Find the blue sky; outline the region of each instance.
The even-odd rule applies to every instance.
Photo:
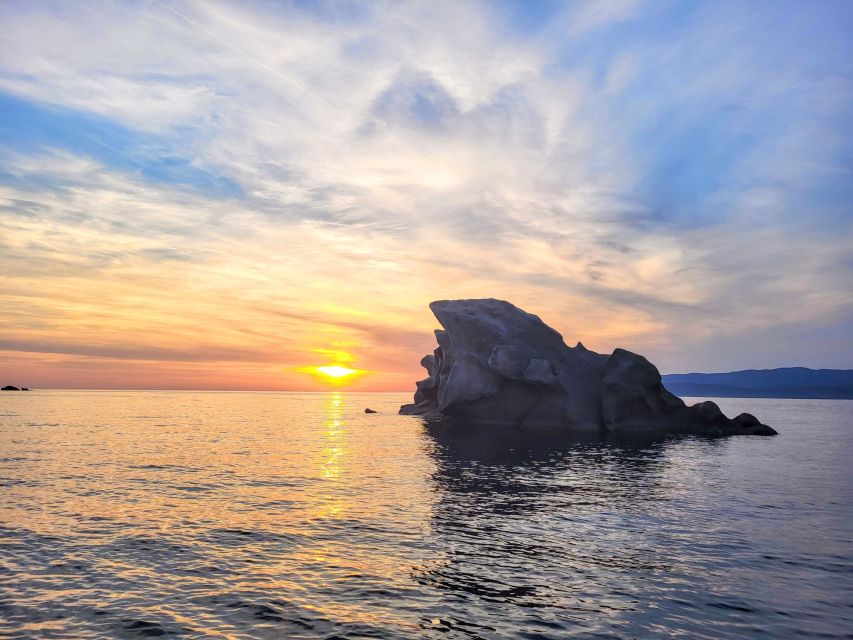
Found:
[[[646,354],[666,372],[784,366],[852,367],[853,283],[853,2],[695,2],[619,0],[608,2],[149,2],[4,3],[0,15],[0,257],[5,274],[0,344],[8,369],[119,372],[150,360],[181,384],[202,374],[180,363],[239,364],[258,382],[330,353],[348,353],[387,387],[407,381],[421,352],[430,349],[428,301],[454,297],[501,297],[539,314],[567,337],[606,352],[620,345]]]

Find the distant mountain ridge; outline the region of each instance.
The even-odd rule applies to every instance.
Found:
[[[853,370],[815,369],[800,367],[792,367],[763,370],[747,370],[725,373],[695,373],[662,375],[664,387],[677,396],[701,397],[750,397],[820,399],[853,399]]]

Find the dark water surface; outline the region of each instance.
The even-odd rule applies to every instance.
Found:
[[[740,437],[715,441],[685,439],[643,444],[572,442],[564,438],[461,437],[394,413],[406,395],[40,391],[0,394],[0,638],[193,637],[228,638],[567,638],[579,637],[786,638],[853,638],[853,401],[718,399],[727,414],[749,410],[782,433],[776,438]],[[365,405],[381,412],[363,415]]]

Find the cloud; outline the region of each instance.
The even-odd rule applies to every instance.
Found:
[[[2,286],[2,343],[41,352],[133,360],[145,352],[158,362],[240,360],[241,374],[270,388],[299,382],[268,367],[314,364],[321,353],[347,348],[363,367],[383,372],[366,383],[381,389],[416,376],[419,356],[431,348],[429,300],[454,297],[502,296],[540,314],[568,338],[605,351],[621,345],[646,353],[666,371],[840,362],[835,331],[826,328],[827,317],[843,324],[851,304],[850,163],[853,84],[847,59],[853,59],[844,4],[684,5],[665,3],[559,3],[537,15],[527,4],[455,3],[248,4],[156,1],[86,5],[6,3],[0,9],[9,36],[0,47],[0,90],[6,107],[0,119],[0,261],[7,277]]]

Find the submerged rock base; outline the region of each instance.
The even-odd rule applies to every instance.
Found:
[[[429,376],[418,382],[413,404],[402,405],[399,413],[434,418],[451,418],[479,425],[543,426],[568,428],[578,432],[604,432],[621,435],[692,434],[711,436],[744,435],[776,435],[776,431],[746,413],[729,420],[712,401],[689,406],[664,388],[658,370],[644,357],[619,348],[610,355],[594,353],[580,344],[568,348],[561,335],[535,316],[499,299],[434,301],[429,306],[444,329],[435,331],[439,347],[421,360]]]

